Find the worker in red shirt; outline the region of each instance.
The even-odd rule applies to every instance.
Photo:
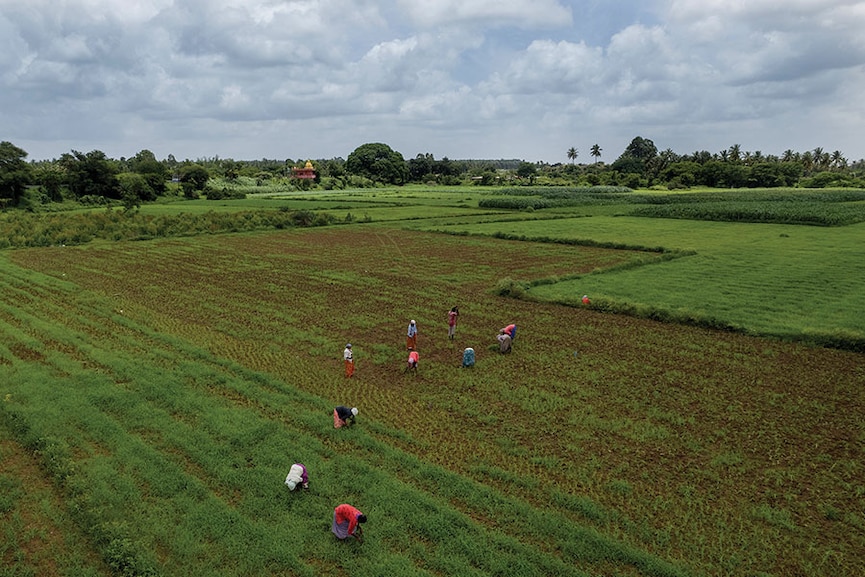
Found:
[[[365,515],[358,509],[348,504],[340,504],[334,510],[334,514],[332,528],[332,532],[340,539],[345,539],[352,535],[357,540],[363,542],[363,532],[359,524],[365,523],[367,519]]]
[[[406,371],[414,371],[416,374],[419,360],[419,356],[418,352],[411,349],[410,350],[408,358],[407,363]]]

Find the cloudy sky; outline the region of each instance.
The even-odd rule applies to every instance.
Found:
[[[568,162],[566,151],[575,146],[582,162],[591,162],[590,147],[599,144],[603,160],[613,162],[636,135],[653,140],[657,147],[685,154],[700,150],[719,151],[738,143],[743,150],[780,155],[785,149],[840,151],[851,161],[865,157],[865,1],[821,0],[0,0],[0,137],[24,149],[33,160],[59,157],[63,152],[100,150],[117,159],[148,148],[159,158],[295,159],[344,157],[365,142],[385,142],[408,158],[430,152],[437,158],[517,158],[531,161]]]

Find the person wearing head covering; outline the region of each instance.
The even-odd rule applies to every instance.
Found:
[[[475,352],[473,348],[469,347],[463,350],[463,354],[462,367],[473,367],[475,363]]]
[[[408,358],[407,363],[406,371],[412,371],[417,372],[417,369],[419,360],[419,356],[418,352],[411,349],[410,350]]]
[[[511,340],[515,339],[516,328],[516,324],[510,324],[499,331],[508,334]]]
[[[585,305],[589,305],[591,301],[590,300],[588,296],[589,295],[583,295],[582,299],[581,299],[583,304]]]
[[[352,377],[354,372],[354,367],[352,346],[349,342],[344,349],[345,377],[348,378]]]
[[[334,509],[334,513],[332,527],[332,532],[340,539],[345,539],[352,535],[357,540],[362,542],[363,536],[363,532],[359,524],[365,523],[367,519],[365,515],[358,509],[348,504],[341,504]]]
[[[510,353],[512,348],[512,338],[509,333],[505,329],[501,329],[497,337],[499,343],[500,353],[504,354],[506,353]]]
[[[334,423],[334,428],[340,428],[343,426],[347,426],[354,423],[359,410],[356,407],[350,408],[343,406],[336,406],[333,413]]]
[[[408,327],[407,336],[407,349],[412,350],[417,350],[417,328],[415,320],[411,320]]]
[[[455,329],[457,318],[459,314],[458,307],[454,306],[448,313],[448,338],[453,341],[455,337]]]
[[[296,463],[291,466],[289,473],[286,478],[285,483],[292,492],[299,484],[304,489],[309,489],[309,480],[306,468],[302,463]]]

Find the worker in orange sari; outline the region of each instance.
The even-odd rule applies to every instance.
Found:
[[[344,350],[345,375],[346,379],[352,377],[354,372],[354,364],[353,357],[352,346],[349,342]]]
[[[417,328],[415,320],[411,320],[408,327],[406,345],[408,350],[417,350]]]

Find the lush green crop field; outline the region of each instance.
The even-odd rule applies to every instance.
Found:
[[[439,230],[465,233],[596,242],[694,252],[688,256],[623,270],[601,271],[554,284],[532,287],[528,293],[537,299],[576,304],[583,294],[589,294],[599,308],[614,303],[619,308],[633,307],[637,311],[659,310],[674,319],[718,319],[752,333],[790,338],[832,339],[836,335],[865,341],[865,224],[829,228],[806,226],[598,216],[589,218],[496,222],[434,227]]]
[[[591,280],[668,267],[710,256],[723,266],[769,247],[775,256],[793,247],[806,262],[810,245],[844,247],[855,233],[829,241],[806,234],[854,230],[760,225],[728,231],[733,224],[602,217],[538,220],[545,212],[477,215],[470,203],[457,218],[442,213],[449,197],[429,193],[413,199],[418,220],[163,239],[0,251],[0,507],[3,572],[13,575],[856,575],[865,573],[865,469],[865,365],[860,354],[533,301],[501,298],[492,290],[502,278]],[[441,234],[409,228],[448,226],[455,232],[589,239],[601,243],[693,250],[696,254],[665,261],[643,251]],[[334,505],[350,501],[369,516],[364,544],[338,542],[328,530]],[[403,374],[405,327],[411,317],[419,321],[421,362],[418,376]],[[309,466],[311,490],[290,494],[282,482],[295,460]],[[503,357],[490,349],[497,329],[510,321],[519,326],[513,354]],[[334,431],[330,412],[336,403],[360,407],[359,425]],[[354,344],[358,376],[348,382],[342,375],[341,350],[348,341]],[[446,340],[445,312],[456,303],[462,312],[454,344]],[[832,265],[862,266],[832,257],[819,276],[844,280]],[[479,358],[473,370],[460,368],[461,350],[473,346]],[[646,290],[663,283],[658,272],[643,279]],[[780,271],[764,277],[780,284]]]

